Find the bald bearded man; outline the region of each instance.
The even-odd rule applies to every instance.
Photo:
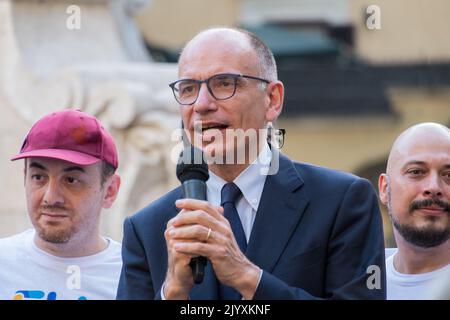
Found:
[[[409,128],[400,135],[394,143],[389,156],[386,173],[379,175],[379,189],[381,202],[386,205],[394,228],[394,235],[398,248],[391,256],[386,255],[387,289],[387,299],[450,299],[450,140],[450,129],[438,123],[422,123]]]

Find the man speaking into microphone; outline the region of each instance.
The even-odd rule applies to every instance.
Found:
[[[218,299],[222,300],[257,299],[385,299],[385,279],[383,233],[376,194],[368,181],[353,175],[307,164],[294,162],[282,155],[266,136],[266,131],[281,113],[284,95],[284,85],[278,80],[275,61],[270,49],[256,36],[244,30],[228,28],[214,28],[200,32],[184,48],[179,59],[179,79],[169,84],[179,105],[184,125],[191,143],[202,150],[207,161],[209,177],[206,182],[206,201],[187,197],[183,193],[184,186],[171,191],[124,222],[123,264],[117,299]],[[196,281],[196,271],[192,267],[199,257],[204,257],[207,261],[201,281]]]

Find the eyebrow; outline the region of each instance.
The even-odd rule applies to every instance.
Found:
[[[78,166],[69,166],[71,167],[64,168],[63,171],[66,172],[79,171],[83,173],[85,173],[85,171],[82,167]],[[41,164],[37,162],[32,162],[29,167],[32,168],[37,168],[46,171],[48,171],[48,169],[44,166]]]
[[[402,170],[403,169],[411,165],[415,165],[426,166],[427,164],[426,162],[417,160],[413,160],[406,163],[406,164],[402,166]],[[450,164],[447,164],[442,167],[445,169],[446,169],[450,168]]]
[[[36,162],[31,162],[33,163],[30,163],[29,167],[32,168],[37,168],[43,170],[45,170],[46,172],[47,168],[40,164]]]
[[[67,168],[66,168],[63,170],[64,172],[79,171],[83,173],[86,171],[81,167],[79,166],[72,166]]]
[[[410,165],[426,165],[426,162],[418,160],[412,160],[410,161],[405,164],[404,164],[403,168],[404,168]]]

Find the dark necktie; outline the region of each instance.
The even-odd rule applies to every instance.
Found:
[[[221,191],[221,205],[224,209],[224,216],[229,220],[233,233],[238,244],[242,252],[245,253],[247,247],[247,243],[245,233],[235,205],[237,201],[238,201],[242,194],[240,189],[233,183],[228,183],[224,185]],[[234,289],[225,285],[219,284],[219,298],[223,300],[237,300],[241,299],[241,295]]]

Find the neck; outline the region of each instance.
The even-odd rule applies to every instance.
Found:
[[[63,258],[71,258],[87,256],[95,254],[100,252],[106,249],[108,245],[108,241],[104,238],[98,233],[88,239],[87,238],[79,239],[74,238],[65,243],[53,243],[43,240],[36,232],[34,239],[36,246],[42,250],[55,256]]]
[[[223,179],[228,182],[232,182],[251,164],[258,158],[263,150],[265,141],[261,142],[263,143],[258,143],[258,147],[256,155],[251,156],[251,152],[248,152],[248,146],[245,155],[246,155],[245,159],[245,163],[241,164],[210,164],[209,169],[215,174]],[[234,154],[236,155],[236,151]]]
[[[231,182],[235,180],[240,174],[242,172],[250,165],[248,164],[223,164],[219,165],[210,165],[210,170],[215,174],[223,179],[228,182]]]
[[[430,272],[442,268],[450,263],[450,240],[448,240],[439,246],[431,248],[424,248],[418,247],[407,242],[395,231],[394,232],[398,248],[398,252],[394,257],[394,267],[398,272],[408,274],[416,274]]]

